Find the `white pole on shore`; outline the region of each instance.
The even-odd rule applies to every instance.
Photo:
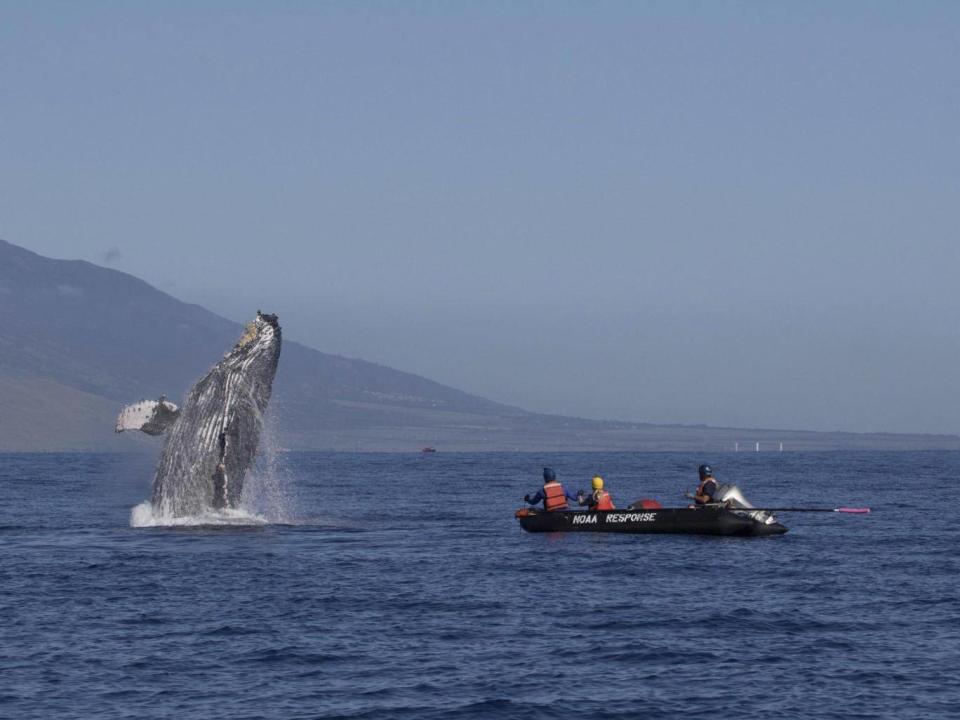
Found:
[[[780,441],[779,446],[779,452],[783,453],[783,443],[784,442]]]
[[[737,442],[735,442],[735,453],[738,452],[739,448],[739,443]]]
[[[760,451],[760,444],[761,443],[757,442],[756,443],[755,451],[758,452]]]

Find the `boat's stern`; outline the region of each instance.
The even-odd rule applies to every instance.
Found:
[[[768,510],[756,510],[752,504],[746,499],[739,488],[735,485],[721,485],[714,499],[721,503],[730,511],[741,517],[748,518],[753,521],[754,528],[750,534],[759,536],[783,534],[787,532],[787,528],[778,522],[772,512]]]

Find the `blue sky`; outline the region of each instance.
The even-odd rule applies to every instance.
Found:
[[[259,307],[279,313],[287,335],[323,350],[380,362],[528,409],[603,418],[830,430],[960,432],[960,301],[956,293],[960,207],[960,7],[952,3],[0,3],[0,237],[49,256],[87,259],[132,273],[177,296],[241,321]]]

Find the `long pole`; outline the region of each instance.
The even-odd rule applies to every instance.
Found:
[[[872,512],[870,508],[851,508],[847,507],[833,508],[738,508],[732,507],[728,510],[748,512],[758,511],[773,512],[831,512],[853,514],[864,514]]]

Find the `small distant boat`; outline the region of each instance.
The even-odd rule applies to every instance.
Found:
[[[421,453],[435,453],[437,452],[435,448],[433,447],[428,446],[421,449]]]

